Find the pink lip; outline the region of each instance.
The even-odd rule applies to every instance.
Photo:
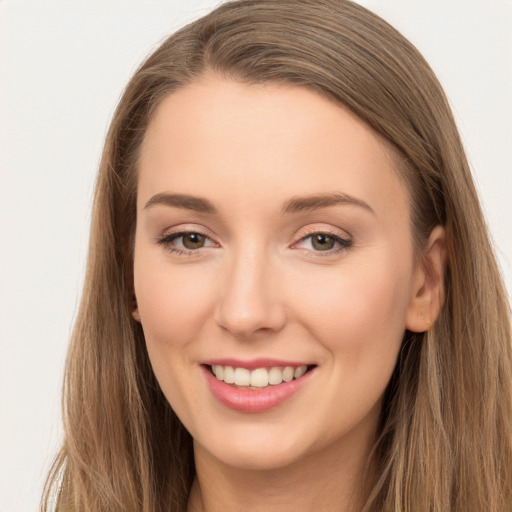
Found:
[[[240,412],[249,413],[256,413],[268,410],[281,404],[300,390],[310,379],[315,372],[315,368],[309,371],[299,378],[291,381],[269,386],[260,390],[255,390],[241,389],[234,387],[219,380],[212,374],[209,367],[202,365],[202,369],[212,394],[224,405],[229,408]],[[271,365],[262,364],[260,359],[258,365],[253,368],[281,366],[294,366],[291,364],[276,364],[273,361]],[[237,367],[248,367],[241,365]]]
[[[308,363],[300,362],[287,361],[269,358],[259,358],[245,361],[232,358],[220,358],[218,359],[213,359],[201,362],[203,364],[211,366],[216,365],[245,368],[250,370],[258,368],[287,367],[296,367],[308,365]]]

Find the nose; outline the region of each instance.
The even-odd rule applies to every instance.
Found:
[[[220,292],[220,299],[217,305],[215,317],[217,324],[223,329],[240,339],[248,339],[259,333],[274,333],[279,331],[284,327],[286,320],[285,308],[281,299],[279,273],[279,269],[262,252],[255,249],[244,250],[242,254],[234,255],[222,280],[223,288]]]

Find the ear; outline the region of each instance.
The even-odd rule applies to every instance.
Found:
[[[136,297],[134,288],[132,288],[132,297],[131,308],[132,316],[136,321],[140,323],[141,319],[138,307],[137,299]]]
[[[446,260],[446,236],[445,229],[441,226],[436,226],[431,232],[426,249],[417,265],[413,276],[410,300],[406,315],[406,329],[413,332],[423,332],[429,329],[438,317],[444,302],[444,276]]]

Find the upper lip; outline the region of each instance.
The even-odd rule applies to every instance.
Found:
[[[285,367],[291,367],[310,366],[312,363],[276,359],[274,358],[257,358],[249,360],[242,360],[234,358],[215,358],[203,361],[202,364],[211,366],[215,365],[226,366],[230,366],[236,368],[254,369],[258,368]]]

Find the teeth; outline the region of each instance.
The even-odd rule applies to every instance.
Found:
[[[300,377],[306,372],[307,368],[306,366],[303,366],[295,368],[294,373],[294,378],[298,378]]]
[[[225,383],[232,384],[235,382],[235,375],[233,367],[229,366],[225,366],[227,367],[224,367],[224,377],[223,379]]]
[[[238,386],[246,386],[250,385],[250,371],[244,368],[236,368],[234,371],[234,384]]]
[[[307,369],[306,365],[295,367],[286,367],[258,368],[251,371],[245,368],[234,368],[230,366],[213,365],[212,370],[218,380],[221,380],[228,384],[233,384],[237,386],[256,388],[263,388],[269,385],[276,385],[285,382],[289,382],[300,377],[306,373]]]
[[[214,365],[212,368],[214,373],[219,380],[223,380],[224,378],[224,368],[220,365]]]
[[[269,384],[274,385],[276,385],[281,383],[283,379],[282,372],[281,368],[278,367],[274,367],[270,369],[269,374],[268,380]]]
[[[265,387],[268,385],[269,381],[268,371],[264,368],[259,368],[251,371],[250,381],[250,385],[254,387]]]
[[[293,381],[294,373],[294,368],[290,367],[285,367],[283,371],[283,380],[286,382],[290,382],[292,379]]]

